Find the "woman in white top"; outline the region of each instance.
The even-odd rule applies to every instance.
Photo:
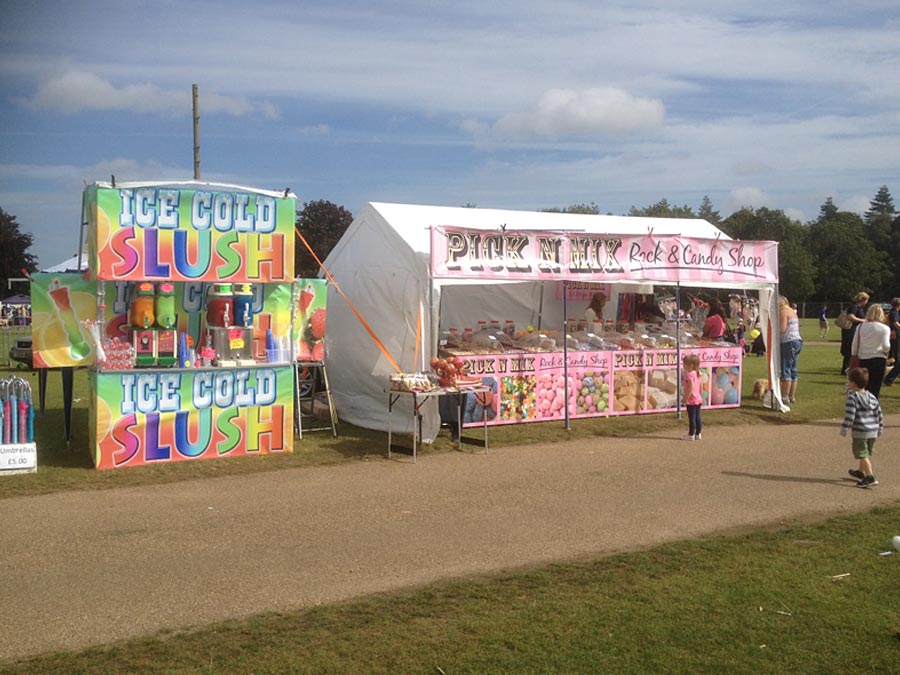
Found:
[[[783,401],[792,404],[795,400],[798,378],[798,358],[803,346],[803,342],[799,332],[799,319],[797,313],[791,306],[788,299],[784,296],[779,296],[780,318],[781,389]]]
[[[890,351],[890,329],[884,322],[884,312],[880,305],[874,303],[867,312],[865,322],[858,326],[852,341],[851,354],[860,358],[860,367],[867,368],[869,375],[868,390],[878,398],[886,370],[887,357]]]

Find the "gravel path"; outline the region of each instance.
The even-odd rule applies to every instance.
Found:
[[[436,581],[565,559],[602,555],[715,532],[811,519],[900,502],[899,415],[891,415],[874,461],[881,486],[858,490],[846,474],[853,463],[848,439],[839,437],[837,420],[798,426],[707,427],[701,442],[683,442],[674,430],[636,438],[580,440],[555,444],[425,455],[414,466],[407,457],[156,486],[0,500],[0,661],[55,650],[76,649],[168,629],[204,624],[271,610],[288,610]]]

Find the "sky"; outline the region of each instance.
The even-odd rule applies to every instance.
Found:
[[[594,202],[603,213],[623,214],[665,200],[697,209],[706,194],[723,217],[742,207],[780,209],[803,222],[814,219],[828,196],[841,209],[863,213],[882,184],[900,201],[900,6],[895,0],[702,1],[398,0],[118,1],[4,0],[0,32],[0,206],[33,236],[40,267],[54,264],[76,253],[83,187],[95,181],[190,180],[193,176],[192,84],[199,87],[201,180],[295,191],[299,203],[327,199],[357,214],[369,201],[531,210]]]

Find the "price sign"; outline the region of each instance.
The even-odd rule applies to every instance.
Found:
[[[228,330],[229,348],[232,350],[241,350],[244,346],[244,333],[240,330]]]
[[[35,472],[37,468],[37,459],[36,444],[32,443],[20,444],[0,445],[0,475],[30,472]]]

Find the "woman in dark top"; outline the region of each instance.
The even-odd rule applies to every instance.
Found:
[[[846,375],[852,354],[851,347],[855,333],[859,325],[865,322],[866,318],[866,306],[869,300],[869,295],[863,291],[854,296],[852,305],[847,308],[847,315],[852,323],[849,329],[842,329],[841,334],[841,354],[843,358],[841,372],[842,375]]]

